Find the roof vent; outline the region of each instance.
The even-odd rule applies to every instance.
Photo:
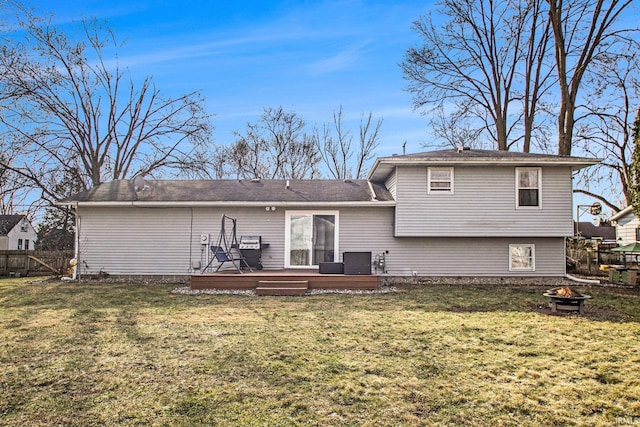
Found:
[[[251,182],[258,183],[261,181],[260,178],[253,178],[252,177]]]
[[[290,189],[290,181],[291,180],[287,179],[285,185],[286,185],[286,189]]]
[[[457,148],[457,152],[459,153],[465,151],[470,151],[471,147],[461,146]]]
[[[149,189],[149,187],[146,183],[145,179],[141,176],[139,175],[134,178],[133,182],[134,186],[134,191],[137,192],[147,190]]]

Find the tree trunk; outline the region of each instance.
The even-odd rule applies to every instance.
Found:
[[[506,117],[498,116],[496,119],[496,132],[498,148],[499,151],[508,151],[507,134],[507,122]]]
[[[568,156],[571,155],[573,130],[574,126],[574,105],[569,106],[564,106],[561,111],[558,121],[559,125],[558,130],[558,155],[564,155]]]

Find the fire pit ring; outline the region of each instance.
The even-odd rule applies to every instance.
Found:
[[[546,291],[543,295],[551,299],[549,306],[554,314],[559,310],[562,311],[576,311],[580,314],[584,314],[584,304],[585,300],[593,298],[591,296],[577,292],[568,287],[561,287],[552,289]]]

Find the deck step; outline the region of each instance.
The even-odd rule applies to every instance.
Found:
[[[191,289],[249,290],[255,290],[257,286],[265,287],[269,285],[259,285],[258,281],[308,281],[308,290],[328,289],[345,290],[374,290],[379,288],[379,277],[374,275],[370,276],[364,275],[321,274],[314,272],[295,270],[262,270],[241,274],[226,272],[195,274],[191,277]]]
[[[308,289],[308,281],[304,280],[264,280],[258,281],[258,285],[256,288],[256,295],[305,295]]]

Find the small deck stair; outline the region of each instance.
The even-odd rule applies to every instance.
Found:
[[[255,290],[256,295],[263,296],[269,295],[273,296],[277,295],[281,296],[288,295],[286,296],[293,295],[298,296],[305,295],[309,287],[309,283],[308,280],[260,280]]]
[[[308,281],[308,291],[321,289],[326,290],[374,290],[379,289],[379,276],[373,275],[320,274],[317,270],[312,271],[296,269],[282,270],[266,270],[262,269],[239,274],[235,271],[223,271],[215,273],[196,274],[191,277],[191,289],[249,290],[256,290],[257,286],[266,287],[270,284],[260,285],[259,281]],[[286,283],[279,287],[286,287],[290,283]]]

